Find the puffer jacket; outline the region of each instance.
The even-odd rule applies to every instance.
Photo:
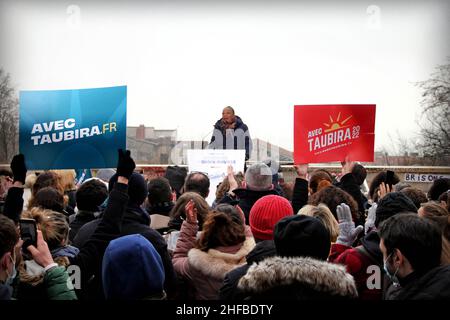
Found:
[[[175,271],[181,277],[187,280],[189,285],[193,290],[194,298],[198,300],[214,300],[218,299],[219,290],[222,285],[225,275],[233,269],[245,264],[247,254],[252,250],[255,245],[253,237],[247,236],[245,241],[241,244],[235,246],[223,247],[218,247],[214,249],[210,249],[206,252],[194,248],[198,229],[198,225],[184,221],[181,228],[180,234],[172,260]]]

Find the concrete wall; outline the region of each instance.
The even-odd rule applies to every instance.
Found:
[[[382,171],[388,170],[388,169],[393,171],[399,176],[400,180],[407,182],[413,186],[426,192],[431,185],[434,179],[442,176],[450,179],[450,167],[422,167],[388,166],[365,166],[368,173],[367,179],[366,179],[369,185],[375,175]],[[283,176],[287,182],[291,182],[295,180],[296,174],[293,166],[287,165],[289,166],[282,166]],[[342,168],[339,166],[310,166],[309,173],[317,169],[321,168],[329,170],[330,172],[339,173]],[[413,177],[415,181],[418,178],[425,179],[425,181],[417,182],[411,180]],[[410,174],[416,174],[413,176]]]

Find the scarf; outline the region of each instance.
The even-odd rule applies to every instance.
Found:
[[[220,125],[221,130],[223,134],[229,129],[235,129],[236,125],[236,116],[234,122],[230,123],[225,122],[223,119],[221,120]]]

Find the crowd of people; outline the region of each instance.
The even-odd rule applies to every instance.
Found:
[[[11,170],[0,171],[0,300],[118,300],[209,300],[250,301],[262,299],[281,300],[344,300],[413,300],[450,299],[450,179],[437,179],[426,193],[401,181],[395,173],[383,171],[371,180],[368,194],[360,191],[367,174],[363,165],[348,160],[343,162],[341,175],[336,176],[323,169],[313,170],[306,164],[294,165],[297,174],[294,184],[282,182],[266,163],[255,163],[239,174],[229,167],[227,176],[217,189],[215,202],[210,206],[205,199],[209,196],[210,182],[207,174],[199,172],[188,173],[185,168],[169,167],[164,176],[147,180],[137,171],[129,151],[119,150],[117,168],[110,174],[100,174],[77,185],[74,171],[45,171],[38,175],[27,172],[24,155],[16,155],[11,162]],[[33,219],[38,227],[36,244],[24,243],[19,229],[20,219]],[[225,123],[217,123],[218,128],[227,127]],[[23,196],[28,188],[30,192],[29,198]]]

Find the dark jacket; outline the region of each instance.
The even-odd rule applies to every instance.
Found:
[[[80,210],[76,214],[69,217],[70,223],[69,239],[72,243],[74,241],[75,237],[82,226],[93,220],[97,219],[100,215],[100,213],[96,213],[88,211],[84,211]],[[95,214],[97,214],[97,217],[96,216]]]
[[[238,204],[244,213],[247,225],[249,225],[249,217],[250,211],[255,202],[261,198],[267,195],[279,195],[275,190],[256,191],[248,189],[239,188],[232,191],[236,196],[238,200]],[[225,203],[229,204],[233,204],[237,201],[226,194],[219,202],[219,204]]]
[[[170,226],[169,228],[170,214],[171,211],[174,206],[174,202],[165,202],[161,203],[151,206],[146,207],[151,219],[151,225],[150,223],[151,228],[157,231],[162,235],[168,232],[171,228]]]
[[[9,286],[2,283],[0,283],[0,301],[5,300],[11,300],[12,294],[12,287]]]
[[[70,264],[79,268],[81,276],[81,292],[78,292],[79,297],[85,298],[92,278],[96,279],[100,279],[103,256],[106,249],[110,241],[121,236],[121,230],[123,217],[128,201],[128,186],[120,183],[116,183],[113,189],[110,193],[107,206],[101,219],[96,220],[96,227],[92,234],[80,249],[78,255],[73,258],[69,258]]]
[[[23,197],[24,189],[16,187],[11,187],[8,191],[7,197],[6,197],[3,210],[3,214],[12,220],[17,224],[19,221],[23,208],[23,202],[24,204]]]
[[[248,160],[250,158],[252,150],[252,142],[249,131],[247,125],[245,125],[240,117],[236,116],[236,124],[234,129],[233,138],[233,149],[243,149],[239,148],[239,144],[242,144],[242,142],[237,142],[243,138],[244,138],[245,148],[245,160]],[[209,146],[210,149],[227,149],[227,137],[225,129],[222,126],[222,119],[219,119],[214,126],[214,130]],[[240,133],[236,135],[236,130],[240,130]],[[244,135],[238,139],[239,134]],[[220,135],[222,140],[222,144],[220,144]]]
[[[219,300],[243,300],[246,296],[241,290],[237,288],[239,280],[245,275],[250,267],[254,263],[258,263],[266,258],[271,257],[276,255],[276,249],[273,240],[268,240],[257,243],[253,250],[246,256],[247,264],[237,268],[231,271],[226,275],[224,280],[223,285],[220,289],[219,294]]]
[[[239,280],[238,288],[244,292],[250,300],[258,300],[262,299],[267,300],[311,300],[352,299],[357,297],[357,290],[352,276],[346,272],[344,267],[326,262],[306,257],[301,257],[289,258],[276,256],[268,258],[257,264],[253,264],[244,276]]]
[[[163,202],[165,203],[161,203],[154,205],[149,205],[146,209],[149,215],[156,214],[158,214],[166,216],[170,216],[170,213],[175,204],[172,202]]]
[[[165,269],[165,290],[169,297],[173,295],[176,285],[176,276],[173,267],[172,262],[167,250],[167,245],[163,237],[156,231],[150,228],[150,217],[146,211],[134,205],[127,207],[122,222],[121,236],[133,234],[140,234],[150,241],[160,255]],[[83,247],[83,245],[89,238],[99,221],[95,220],[88,223],[81,228],[74,240],[73,245]],[[101,288],[101,271],[96,276],[100,275],[95,282],[91,282],[90,288],[90,292],[87,298],[104,299],[103,291]]]
[[[382,289],[372,289],[368,288],[367,283],[368,278],[374,274],[368,271],[369,266],[376,265],[382,270],[383,266],[383,256],[379,246],[380,239],[376,231],[372,231],[365,236],[361,241],[362,245],[354,248],[345,246],[340,244],[332,244],[331,251],[328,261],[335,263],[345,265],[349,273],[354,277],[358,292],[359,298],[363,300],[381,300],[382,296]]]
[[[100,219],[95,219],[81,226],[74,238],[72,242],[72,245],[78,248],[82,248],[92,235],[97,227],[100,221],[101,217],[98,218]]]
[[[308,195],[309,191],[308,188],[308,181],[304,179],[300,178],[296,178],[292,197],[292,205],[294,212],[294,214],[298,214],[298,212],[303,206],[307,204],[308,200]]]
[[[393,296],[387,297],[388,300],[443,300],[450,301],[450,265],[433,268],[422,276],[414,272],[406,277],[404,280],[400,279],[401,288],[395,292]]]
[[[357,203],[358,205],[359,216],[355,224],[358,225],[364,225],[365,202],[366,204],[367,199],[362,193],[360,187],[357,183],[352,173],[348,173],[341,177],[340,182],[336,183],[336,186],[350,194]]]

